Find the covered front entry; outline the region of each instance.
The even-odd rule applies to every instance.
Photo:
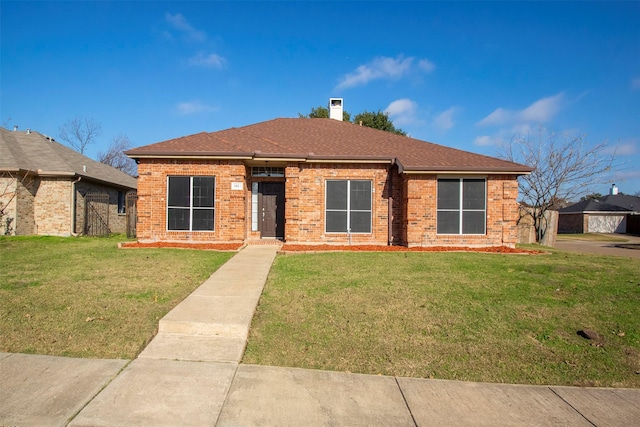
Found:
[[[258,224],[260,233],[262,238],[275,238],[284,239],[285,200],[285,186],[284,182],[260,182],[258,186]]]

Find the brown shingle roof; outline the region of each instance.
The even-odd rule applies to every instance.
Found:
[[[233,128],[211,133],[204,132],[129,150],[126,154],[133,158],[156,157],[219,157],[223,156],[254,159],[289,158],[311,160],[348,160],[397,161],[404,172],[421,171],[528,173],[531,168],[511,162],[447,147],[375,129],[330,119],[306,118],[281,118],[238,128]]]
[[[0,171],[17,171],[29,172],[41,175],[68,177],[82,177],[90,180],[97,181],[119,187],[133,189],[137,188],[137,180],[117,169],[91,159],[37,132],[13,132],[0,127]]]

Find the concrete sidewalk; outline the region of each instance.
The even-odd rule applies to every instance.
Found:
[[[161,320],[158,334],[135,361],[74,359],[48,356],[0,353],[0,425],[35,426],[179,426],[348,425],[438,426],[479,425],[549,426],[554,425],[640,426],[640,390],[487,384],[404,378],[240,364],[251,320],[278,246],[248,246],[237,254],[172,311]]]

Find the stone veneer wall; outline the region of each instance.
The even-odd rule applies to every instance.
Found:
[[[16,195],[18,184],[18,180],[10,175],[0,175],[0,203],[2,206],[4,214],[0,224],[0,234],[5,234],[6,225],[8,220],[11,228],[15,229],[17,221],[16,222],[17,213],[16,215],[17,207],[17,195]],[[9,233],[14,235],[15,233]]]
[[[36,230],[36,226],[34,214],[35,210],[35,197],[40,185],[40,178],[27,176],[22,179],[18,184],[17,195],[17,208],[15,226],[15,235],[28,235],[35,234]]]
[[[3,195],[0,200],[6,203],[15,194],[8,207],[5,211],[6,217],[13,218],[11,225],[14,235],[45,235],[68,236],[72,234],[71,211],[71,190],[72,182],[69,178],[11,177],[0,177],[0,187],[3,191]],[[85,206],[84,195],[89,192],[108,193],[110,198],[109,215],[110,230],[115,233],[124,233],[126,229],[126,215],[117,213],[118,201],[118,190],[108,187],[81,181],[76,186],[76,223],[73,232],[81,235],[84,225],[84,210]],[[5,228],[4,222],[0,227],[0,232],[4,234]]]
[[[34,202],[34,210],[35,234],[42,235],[69,236],[71,233],[71,181],[68,179],[54,178],[42,178],[40,182]]]
[[[84,232],[85,214],[86,201],[85,196],[90,193],[105,193],[109,194],[109,228],[112,233],[126,233],[126,213],[118,214],[118,194],[120,190],[126,195],[127,191],[101,185],[82,180],[75,184],[76,188],[76,210],[75,233],[80,234]]]

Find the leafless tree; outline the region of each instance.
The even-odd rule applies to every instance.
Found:
[[[96,139],[102,134],[102,127],[100,123],[91,118],[77,116],[68,120],[64,124],[59,127],[58,134],[59,138],[71,147],[82,154],[84,154],[87,146],[96,142]]]
[[[99,151],[97,159],[100,162],[106,164],[122,171],[134,177],[137,175],[137,166],[134,160],[126,156],[123,152],[131,148],[131,143],[128,137],[124,134],[120,134],[115,137],[112,140],[106,151]]]
[[[607,142],[593,145],[588,142],[585,135],[573,136],[563,136],[548,132],[541,127],[536,134],[515,135],[510,142],[498,148],[498,157],[532,167],[532,174],[519,177],[519,188],[521,201],[532,208],[526,210],[532,219],[538,242],[542,241],[547,232],[547,211],[553,210],[558,200],[570,200],[581,194],[585,194],[591,185],[605,183],[605,172],[612,170],[616,154],[606,154]]]

